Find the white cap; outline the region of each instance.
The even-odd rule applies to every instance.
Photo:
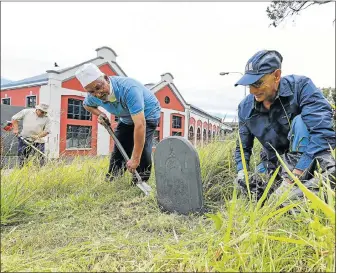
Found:
[[[91,63],[87,63],[89,64],[85,64],[75,72],[75,74],[77,78],[82,85],[84,87],[91,83],[92,82],[98,79],[99,77],[104,76],[104,73],[100,71],[98,67],[95,64]]]

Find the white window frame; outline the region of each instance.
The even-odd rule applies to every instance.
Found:
[[[4,99],[3,97],[1,103],[4,104],[3,101],[5,99],[9,99],[10,104],[5,104],[7,105],[11,105],[11,97],[5,97]]]
[[[28,97],[35,97],[36,99],[35,107],[37,104],[37,95],[27,95],[26,97],[26,101],[25,104],[27,108],[28,106],[28,99],[27,101]]]

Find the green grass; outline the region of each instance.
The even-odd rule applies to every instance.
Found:
[[[146,198],[138,188],[130,186],[130,174],[123,176],[111,183],[103,182],[109,159],[98,159],[76,160],[70,166],[63,163],[53,163],[41,169],[35,168],[31,165],[2,176],[1,183],[1,271],[59,272],[168,271],[212,271],[231,272],[235,271],[254,272],[290,271],[303,272],[335,272],[335,218],[330,216],[335,214],[335,193],[329,190],[329,181],[324,181],[323,187],[328,192],[329,200],[328,205],[322,205],[318,200],[311,196],[302,201],[297,207],[302,213],[294,215],[287,213],[292,207],[278,208],[279,200],[269,199],[262,208],[260,203],[250,201],[248,197],[238,196],[232,187],[235,171],[233,152],[235,148],[235,140],[229,137],[225,142],[215,143],[199,149],[205,204],[211,210],[205,215],[182,215],[162,213],[157,206],[155,193]],[[257,162],[259,146],[254,148],[254,158],[251,163],[252,169]],[[155,188],[155,178],[153,174],[149,183]],[[273,184],[273,177],[269,182]]]

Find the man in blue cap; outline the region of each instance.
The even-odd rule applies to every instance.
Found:
[[[280,53],[274,50],[262,50],[253,55],[247,62],[244,75],[235,85],[249,86],[250,93],[238,106],[239,132],[246,162],[248,168],[255,136],[262,145],[261,162],[257,167],[257,172],[271,174],[276,168],[278,161],[274,149],[283,157],[293,174],[301,180],[311,179],[318,160],[321,169],[335,169],[335,161],[332,156],[332,151],[335,147],[335,132],[333,128],[332,109],[320,90],[314,84],[310,78],[304,76],[290,75],[281,77],[281,66],[283,58]],[[235,157],[238,173],[236,183],[245,189],[243,167],[239,144],[236,148]],[[282,178],[281,186],[276,190],[276,194],[281,194],[294,183],[284,170],[280,173]],[[251,189],[258,190],[255,185],[251,185]],[[257,194],[261,196],[261,191]]]

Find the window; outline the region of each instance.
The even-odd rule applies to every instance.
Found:
[[[172,136],[182,136],[182,133],[180,132],[172,132]]]
[[[10,105],[10,98],[3,98],[2,100],[2,104]]]
[[[182,118],[178,116],[173,116],[172,119],[172,128],[174,128],[181,129],[182,127]]]
[[[159,143],[160,139],[160,132],[157,130],[154,131],[153,140],[153,146],[155,146]]]
[[[215,139],[215,131],[213,131],[213,139]]]
[[[91,148],[91,137],[92,133],[91,130],[91,126],[90,126],[89,126],[67,125],[67,133],[66,144],[66,148]]]
[[[83,101],[81,100],[72,99],[68,99],[68,110],[67,117],[68,119],[87,120],[91,120],[92,116],[91,113],[86,110],[83,106]]]
[[[200,142],[201,138],[201,130],[199,127],[197,130],[197,140],[199,140]]]
[[[190,126],[188,138],[190,139],[188,140],[193,140],[194,136],[194,131],[193,126]]]
[[[210,141],[211,137],[211,130],[209,130],[208,133],[208,138]]]
[[[167,95],[164,99],[164,101],[167,105],[168,104],[170,103],[170,99]]]
[[[206,129],[204,129],[203,132],[203,140],[206,140],[207,136]]]
[[[30,108],[34,108],[36,105],[36,96],[27,96],[26,99],[26,106]]]

